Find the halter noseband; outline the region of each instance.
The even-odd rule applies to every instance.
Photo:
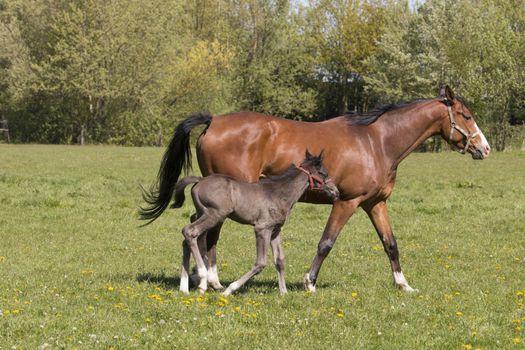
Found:
[[[319,191],[323,189],[325,185],[333,181],[328,177],[324,180],[318,176],[312,174],[307,170],[301,166],[297,166],[297,170],[298,169],[307,175],[309,180],[309,189],[313,191]],[[315,185],[314,180],[318,182],[320,185],[319,187],[315,187]]]
[[[464,148],[459,150],[460,153],[464,154],[467,150],[469,146],[472,139],[480,134],[480,133],[479,129],[472,133],[468,133],[462,128],[457,125],[454,118],[451,106],[451,102],[446,98],[444,98],[444,101],[446,105],[448,110],[449,120],[451,124],[451,128],[449,136],[449,143],[452,144],[452,136],[454,132],[454,130],[456,130],[462,134],[466,139],[466,144]]]

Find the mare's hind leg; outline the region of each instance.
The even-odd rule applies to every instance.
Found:
[[[377,232],[377,233],[383,244],[384,249],[390,261],[393,274],[394,285],[403,290],[409,292],[417,292],[418,290],[413,288],[409,285],[402,272],[399,260],[399,254],[396,241],[392,231],[387,209],[386,203],[383,201],[369,207],[364,208],[371,220]]]
[[[271,245],[273,257],[273,261],[277,271],[279,287],[279,291],[281,295],[286,294],[287,290],[285,281],[284,264],[284,251],[282,247],[281,241],[280,226],[274,232],[270,243]]]
[[[194,257],[197,267],[197,272],[200,280],[199,284],[199,288],[202,292],[206,291],[207,287],[207,269],[201,254],[199,247],[198,241],[198,237],[204,233],[208,229],[216,225],[217,220],[210,216],[203,213],[195,222],[191,223],[183,228],[182,232],[185,238]]]
[[[242,276],[236,281],[231,283],[228,287],[221,295],[227,296],[231,294],[238,289],[254,276],[259,273],[263,270],[267,263],[267,249],[270,242],[272,231],[271,229],[256,229],[256,242],[257,256],[256,261],[254,265],[250,271]]]

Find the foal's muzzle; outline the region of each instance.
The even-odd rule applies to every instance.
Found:
[[[340,193],[337,187],[332,181],[325,183],[325,191],[331,199],[335,201],[336,200],[339,198],[340,194]]]

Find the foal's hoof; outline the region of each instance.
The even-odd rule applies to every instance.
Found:
[[[225,288],[219,283],[221,282],[215,281],[208,281],[209,286],[215,290],[222,290]]]
[[[226,297],[231,295],[232,293],[233,292],[229,289],[226,289],[225,291],[221,293],[221,297],[222,296]]]
[[[413,288],[407,284],[403,284],[405,285],[396,285],[398,288],[406,292],[411,293],[416,293],[420,291],[418,289]]]
[[[303,282],[304,282],[304,286],[305,290],[312,293],[316,291],[316,287],[315,286],[312,282],[310,278],[309,273],[308,273],[306,274],[305,274]]]

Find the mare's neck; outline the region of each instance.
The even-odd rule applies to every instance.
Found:
[[[401,161],[405,158],[424,141],[431,136],[439,133],[446,110],[437,100],[429,100],[428,101],[416,102],[401,108],[395,110],[377,120],[374,125],[380,136],[382,150],[387,156],[391,169],[395,170]]]

